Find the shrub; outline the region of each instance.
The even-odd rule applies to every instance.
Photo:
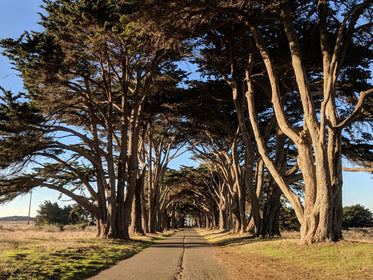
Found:
[[[48,201],[46,201],[38,207],[41,208],[37,212],[36,221],[36,225],[39,226],[47,224],[53,224],[58,225],[62,231],[64,225],[73,224],[77,224],[87,222],[83,217],[80,212],[80,208],[69,205],[62,208],[55,202],[55,203]]]
[[[300,229],[300,224],[296,216],[294,209],[287,206],[283,204],[280,209],[279,220],[280,230],[293,231],[299,231]]]
[[[373,225],[373,215],[371,211],[363,206],[359,204],[355,205],[346,207],[343,208],[343,220],[342,225],[344,228],[355,227],[372,227]]]

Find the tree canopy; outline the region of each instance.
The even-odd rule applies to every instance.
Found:
[[[36,223],[37,226],[41,226],[47,224],[54,224],[60,226],[62,230],[64,225],[83,223],[87,223],[88,221],[84,219],[79,207],[73,207],[72,205],[64,206],[62,209],[57,202],[52,203],[51,201],[46,201],[39,206],[39,210],[37,210]]]
[[[184,217],[194,217],[200,226],[217,227],[238,232],[251,231],[255,236],[278,235],[282,196],[289,202],[301,226],[301,243],[307,244],[327,240],[337,241],[342,238],[342,178],[343,160],[348,160],[368,172],[372,167],[372,86],[369,80],[372,57],[372,1],[366,1],[230,1],[153,1],[43,0],[42,32],[27,31],[17,39],[2,39],[1,45],[23,80],[26,93],[17,95],[4,90],[0,104],[1,168],[15,170],[0,183],[0,201],[6,201],[37,187],[54,189],[70,197],[96,217],[99,237],[129,238],[129,227],[139,233],[183,225]],[[186,168],[173,172],[167,172],[167,164],[183,150],[185,144],[203,164],[194,170]],[[186,70],[180,69],[183,61],[195,64],[202,78],[192,82]]]

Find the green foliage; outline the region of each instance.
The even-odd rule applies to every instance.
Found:
[[[28,174],[13,178],[13,177],[9,179],[2,178],[2,180],[0,180],[0,204],[10,201],[16,197],[20,195],[25,195],[35,187],[39,186],[43,182],[39,178],[35,178],[32,174]]]
[[[70,205],[66,206],[62,208],[56,203],[58,202],[53,203],[49,201],[45,201],[42,205],[38,206],[41,208],[37,211],[38,215],[36,217],[36,225],[40,226],[46,224],[57,224],[61,226],[69,224],[76,224],[80,223],[85,222],[83,217],[76,208]]]
[[[300,224],[296,216],[294,209],[287,206],[283,203],[280,209],[279,220],[280,229],[282,230],[291,231],[299,231],[300,229]]]
[[[368,209],[361,205],[357,204],[352,206],[344,207],[343,210],[343,220],[342,225],[344,228],[355,227],[373,227],[373,213]],[[279,221],[281,230],[294,230],[298,231],[300,229],[300,225],[297,219],[293,208],[287,206],[283,202],[280,211],[280,219]]]
[[[351,206],[348,206],[343,208],[343,220],[342,225],[344,228],[355,227],[372,227],[373,225],[373,214],[370,210],[359,204]]]
[[[37,129],[42,124],[44,120],[34,103],[30,102],[23,94],[15,94],[0,87],[1,94],[0,95],[0,168],[5,168],[13,164],[21,162],[31,154],[44,146],[44,141]]]

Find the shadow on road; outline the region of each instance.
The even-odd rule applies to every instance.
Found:
[[[184,243],[182,242],[175,243],[171,242],[162,242],[164,243],[156,244],[152,245],[153,248],[183,248],[184,246],[189,248],[194,247],[208,247],[211,246],[207,243],[197,243],[199,242],[193,243],[189,243],[184,245]]]

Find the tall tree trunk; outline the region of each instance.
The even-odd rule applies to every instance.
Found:
[[[121,230],[120,234],[117,235],[117,238],[124,239],[130,239],[129,230],[129,229],[131,218],[132,205],[137,183],[137,155],[135,155],[135,159],[130,160],[129,171],[129,178],[127,187],[126,198],[124,202],[124,212],[123,219],[120,223]],[[130,158],[132,157],[134,156],[130,156]]]
[[[342,187],[343,183],[342,172],[341,142],[341,134],[339,130],[333,132],[332,129],[329,129],[329,138],[328,155],[331,180],[333,202],[332,215],[332,240],[338,240],[343,239],[342,232],[342,219],[343,215],[342,196]]]
[[[279,212],[281,204],[280,199],[282,192],[274,181],[272,179],[269,185],[269,190],[267,194],[268,196],[264,207],[263,214],[263,228],[260,234],[262,236],[280,236],[279,223]]]
[[[144,233],[149,233],[148,220],[148,212],[146,208],[145,193],[145,184],[141,190],[141,194],[140,195],[142,202],[141,200],[142,214],[142,224]]]
[[[240,233],[242,229],[243,224],[242,226],[241,213],[239,203],[239,198],[238,194],[235,194],[232,198],[232,203],[231,207],[232,215],[232,229],[233,233]]]
[[[258,196],[256,194],[256,187],[254,183],[254,178],[252,175],[253,172],[254,154],[250,137],[249,130],[246,125],[245,116],[243,108],[244,100],[242,89],[239,88],[235,79],[235,68],[234,63],[235,62],[231,61],[231,72],[232,80],[224,76],[225,81],[231,86],[232,90],[232,97],[233,101],[236,111],[239,126],[245,146],[245,165],[242,172],[241,176],[244,176],[244,187],[242,186],[240,190],[239,204],[241,213],[241,227],[240,232],[245,232],[245,206],[246,196],[248,194],[251,205],[251,210],[255,225],[254,235],[257,236],[259,235],[262,229],[262,220],[260,216]]]
[[[155,182],[153,182],[153,188],[150,193],[149,210],[149,232],[151,233],[155,233],[157,229],[157,220],[158,222],[157,215],[157,196],[158,198],[157,191],[157,187]]]
[[[142,202],[143,198],[141,196],[144,185],[145,173],[143,169],[140,176],[137,181],[137,185],[136,187],[135,194],[132,207],[131,228],[131,232],[132,232],[139,235],[145,235],[142,225],[142,218],[143,214],[142,209]]]

